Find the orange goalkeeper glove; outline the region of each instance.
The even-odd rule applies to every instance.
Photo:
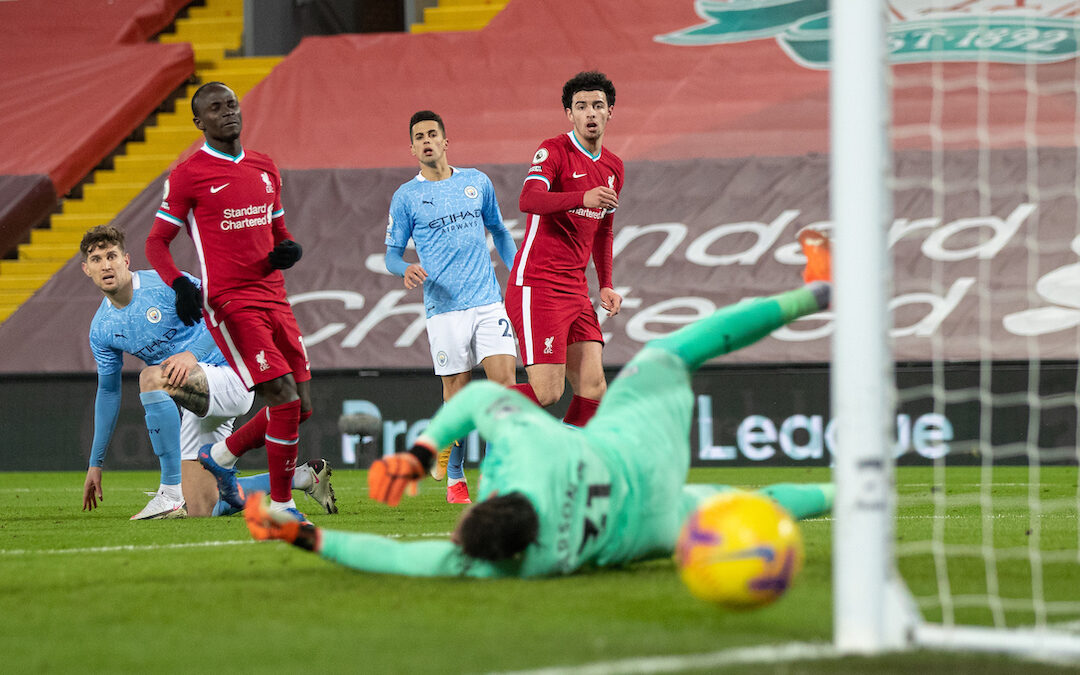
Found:
[[[415,493],[412,489],[426,472],[434,457],[434,453],[424,446],[418,445],[408,452],[397,453],[377,460],[371,465],[368,475],[369,494],[374,499],[392,506],[398,506],[406,489],[410,489],[410,495]]]
[[[320,547],[320,531],[311,523],[298,521],[286,514],[278,514],[268,508],[269,496],[261,492],[250,495],[245,503],[244,516],[249,531],[256,540],[267,540],[278,539],[310,551],[317,551]]]

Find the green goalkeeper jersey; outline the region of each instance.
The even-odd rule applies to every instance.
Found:
[[[585,429],[567,426],[514,391],[486,382],[473,382],[443,406],[421,438],[433,447],[442,447],[476,428],[489,444],[476,497],[482,500],[496,494],[521,493],[533,504],[539,519],[538,539],[517,559],[496,564],[470,559],[449,541],[399,542],[372,535],[324,531],[322,555],[337,562],[368,571],[425,576],[540,576],[570,573],[582,567],[611,565],[671,552],[681,519],[681,492],[690,460],[685,433],[690,415],[688,374],[677,358],[661,350],[644,350],[612,385],[599,412]],[[636,408],[647,404],[648,412]]]
[[[518,558],[494,564],[467,558],[451,541],[402,543],[373,535],[323,531],[322,555],[341,564],[368,571],[422,576],[535,576],[567,574],[583,567],[612,565],[671,553],[684,515],[711,492],[724,488],[691,489],[684,486],[689,466],[689,433],[693,402],[689,372],[709,358],[749,345],[792,319],[818,311],[827,302],[826,287],[817,286],[730,306],[649,344],[624,367],[608,389],[593,419],[582,429],[568,427],[518,393],[485,381],[469,384],[442,407],[420,439],[429,447],[440,448],[476,429],[488,442],[488,453],[483,462],[477,495],[481,500],[496,494],[521,493],[533,504],[539,519],[538,539]],[[805,515],[826,509],[832,498],[816,487],[779,490],[771,495]]]

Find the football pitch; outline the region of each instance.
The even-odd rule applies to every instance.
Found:
[[[105,472],[103,506],[91,513],[80,512],[83,473],[0,473],[0,660],[2,672],[185,673],[219,672],[328,673],[481,673],[504,672],[589,673],[715,672],[734,673],[961,673],[1076,672],[1075,667],[1019,661],[1000,656],[919,652],[870,658],[837,657],[831,650],[831,518],[803,521],[807,563],[791,591],[774,606],[747,612],[725,611],[698,601],[684,590],[669,559],[545,580],[416,579],[358,573],[278,542],[252,542],[241,517],[132,522],[127,519],[144,506],[158,479],[156,472]],[[341,513],[322,516],[305,497],[297,503],[317,525],[341,530],[360,530],[413,540],[448,536],[462,507],[445,503],[443,484],[425,480],[419,494],[395,510],[368,500],[364,471],[337,469],[332,477]],[[898,540],[924,537],[933,525],[933,472],[925,467],[897,470],[900,501]],[[756,487],[775,482],[829,481],[828,468],[692,469],[691,481]],[[1042,547],[1076,547],[1076,518],[1047,518],[1041,530]],[[1076,496],[1076,468],[1042,469],[1043,489]],[[1026,496],[1027,468],[994,470],[994,484]],[[949,469],[949,490],[979,491],[979,469]],[[913,559],[904,570],[911,585],[933,588],[936,570]],[[965,537],[982,526],[976,510],[946,528],[947,536]],[[1055,589],[1047,579],[1046,597],[1078,597],[1076,573]],[[1022,533],[1027,516],[1014,517]]]

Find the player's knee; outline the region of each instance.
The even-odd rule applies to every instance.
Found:
[[[554,404],[560,400],[564,391],[564,387],[563,383],[543,385],[539,387],[533,385],[534,391],[541,406],[546,407]]]
[[[139,378],[140,392],[146,392],[158,390],[165,390],[167,382],[162,369],[160,366],[148,366],[141,371]]]
[[[586,383],[578,394],[583,397],[595,400],[600,400],[605,393],[607,387],[605,378],[602,376]]]

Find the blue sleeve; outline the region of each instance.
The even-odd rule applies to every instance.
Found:
[[[403,185],[392,197],[384,242],[385,245],[404,248],[408,243],[411,237],[413,228],[412,217],[406,197],[407,188]]]
[[[512,235],[503,225],[500,231],[491,230],[496,250],[500,258],[508,269],[512,268],[517,249]]]
[[[112,372],[103,372],[99,370],[98,377],[98,385],[95,402],[94,419],[94,434],[89,465],[93,467],[103,467],[106,451],[116,425],[119,413],[121,397],[121,374],[119,370]]]
[[[517,248],[512,236],[504,223],[497,201],[493,185],[486,174],[481,173],[485,181],[485,197],[483,207],[483,217],[486,229],[491,233],[496,250],[500,258],[508,269],[512,267]]]
[[[404,247],[392,246],[387,246],[385,258],[385,264],[388,271],[400,277],[404,277],[406,271],[409,265],[403,258]]]
[[[199,362],[205,362],[206,357],[216,349],[217,345],[213,338],[212,334],[205,327],[199,334],[198,339],[187,347]]]

